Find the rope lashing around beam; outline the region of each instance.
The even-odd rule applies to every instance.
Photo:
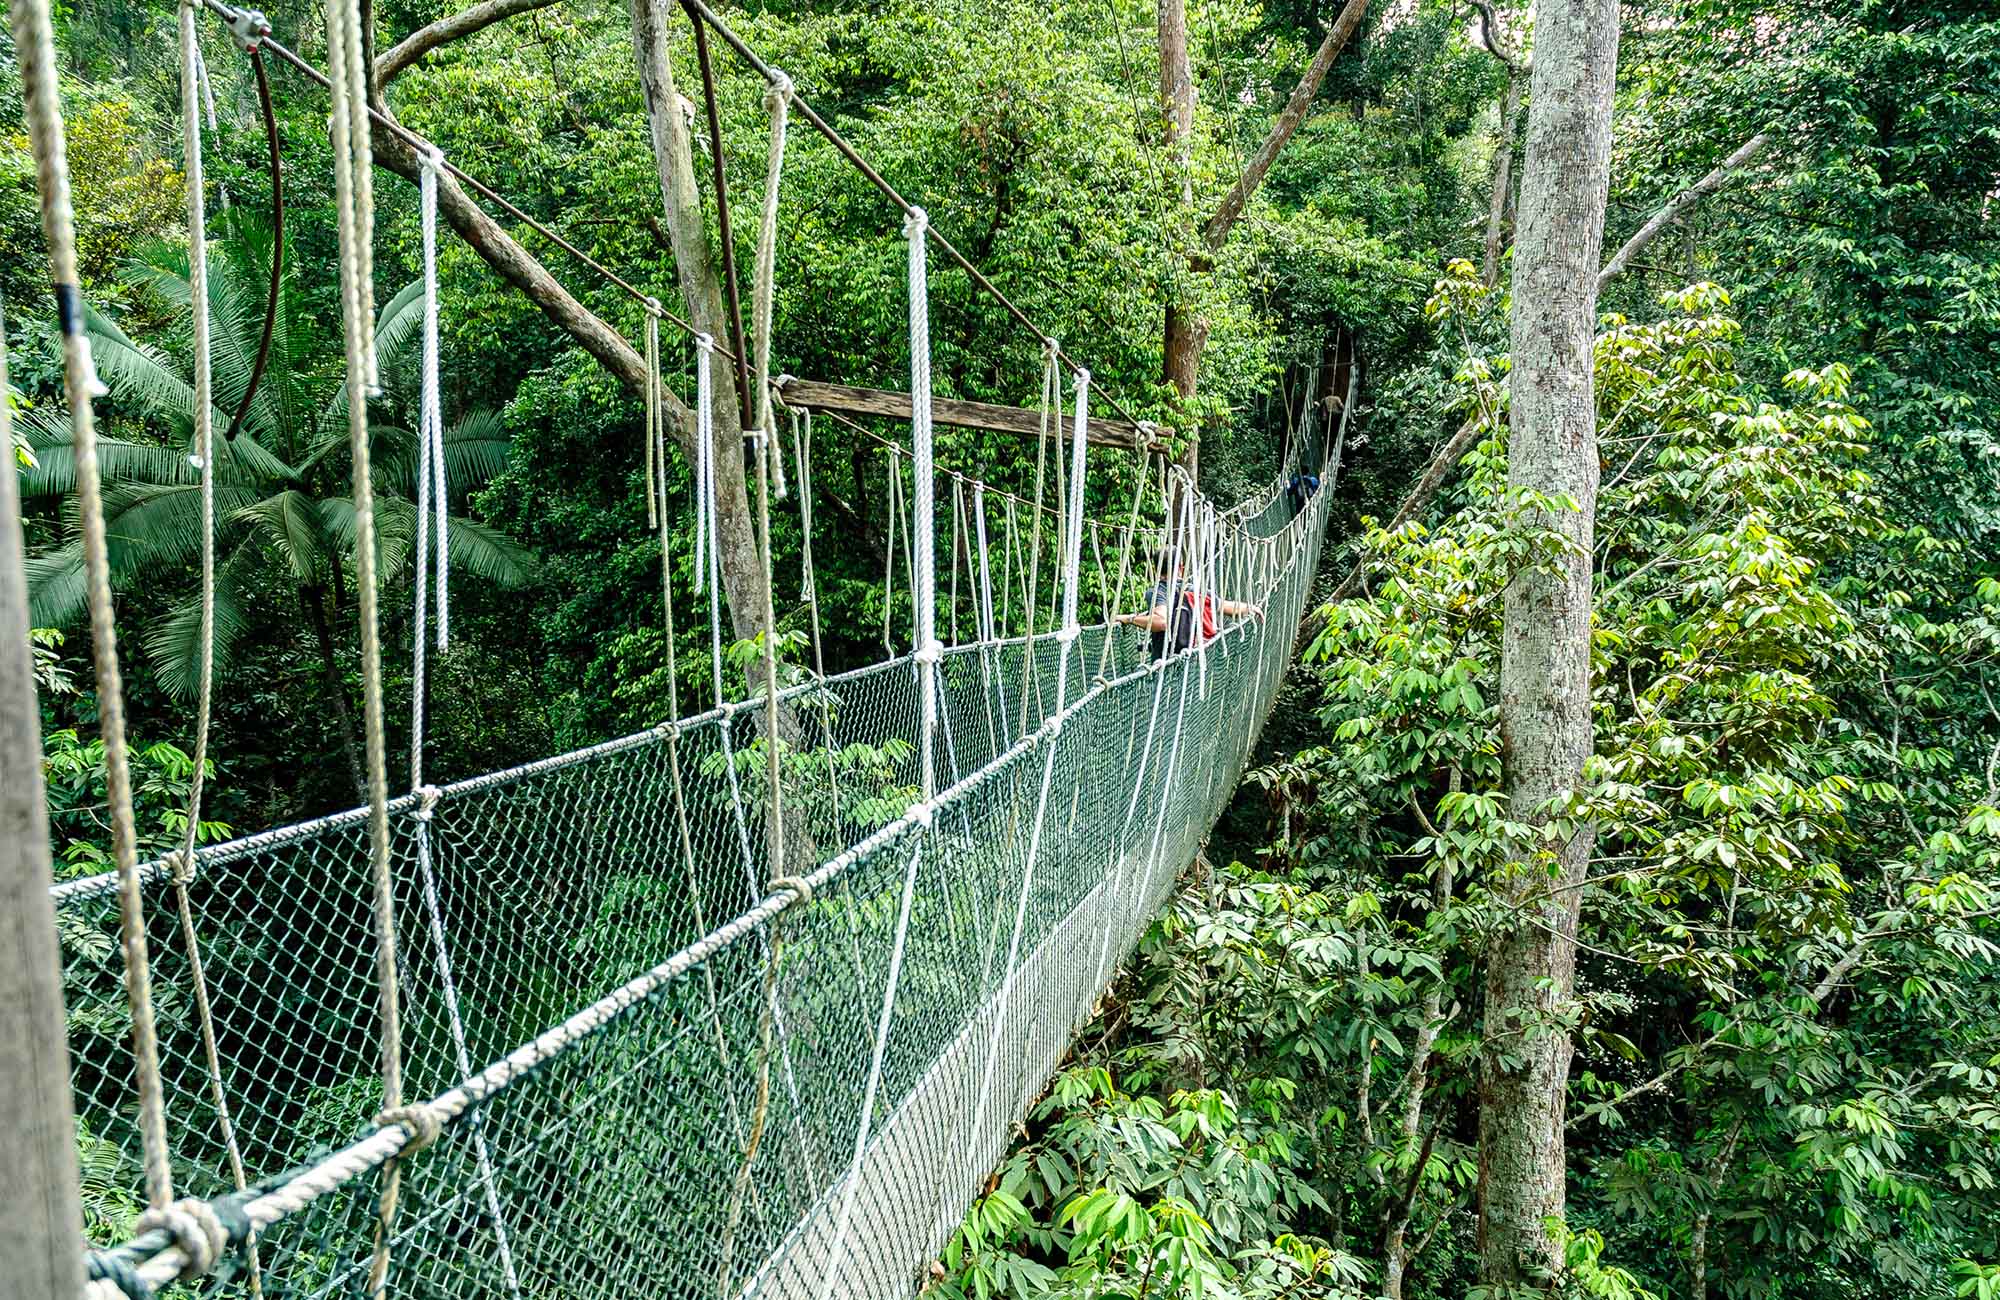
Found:
[[[51,266],[74,451],[75,476],[113,855],[119,886],[120,934],[132,1038],[148,1203],[160,1208],[173,1200],[143,898],[139,876],[131,784],[93,403],[107,392],[97,377],[83,325],[83,305],[77,266],[74,221],[60,103],[59,72],[48,0],[11,0],[10,19],[22,80],[25,120],[35,161],[42,230]]]
[[[207,1081],[233,1184],[240,1193],[248,1186],[245,1166],[224,1078],[207,979],[189,892],[189,872],[200,831],[213,707],[216,565],[212,368],[201,113],[197,111],[197,86],[205,87],[192,0],[183,0],[178,13],[184,159],[189,229],[189,280],[193,351],[194,460],[199,467],[201,502],[201,575],[197,712],[185,829],[173,874],[176,911],[188,968]],[[255,1238],[246,1243],[252,1300],[262,1295],[261,1261]],[[212,130],[214,117],[212,100],[205,109]]]

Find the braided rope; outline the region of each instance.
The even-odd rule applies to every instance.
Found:
[[[105,391],[97,378],[82,323],[83,307],[78,277],[74,223],[59,92],[59,72],[47,0],[12,0],[10,16],[23,83],[24,115],[36,164],[41,223],[51,265],[64,362],[65,394],[70,408],[76,483],[114,862],[119,883],[121,944],[132,1035],[148,1202],[157,1209],[173,1200],[143,899],[138,868],[121,670],[119,664],[93,403]]]
[[[172,873],[177,917],[187,963],[209,1092],[215,1110],[232,1181],[239,1193],[247,1187],[246,1169],[224,1078],[207,978],[189,892],[192,864],[200,829],[212,718],[216,574],[212,373],[201,114],[196,93],[208,87],[200,56],[193,0],[182,0],[178,15],[181,68],[184,163],[189,227],[189,290],[193,322],[194,414],[194,457],[199,467],[201,499],[201,577],[197,716],[185,829],[176,866]],[[261,1259],[254,1237],[247,1243],[248,1283],[253,1300],[262,1295]],[[205,106],[210,129],[215,128],[212,99]]]
[[[782,500],[787,492],[780,444],[775,437],[770,370],[775,274],[776,232],[789,110],[795,90],[790,77],[777,71],[764,100],[771,119],[769,155],[753,272],[753,363],[756,403],[755,427],[769,439],[761,449],[776,499]]]

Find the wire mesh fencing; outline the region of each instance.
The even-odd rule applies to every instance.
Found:
[[[1319,554],[1325,504],[1273,495],[1215,550],[1215,590],[1264,605],[1201,648],[1154,660],[1144,632],[1112,625],[948,648],[939,663],[938,797],[924,803],[917,773],[921,664],[911,656],[781,692],[775,729],[755,699],[581,751],[401,798],[391,805],[406,1087],[410,1096],[458,1098],[440,1141],[404,1159],[390,1291],[408,1297],[902,1296],[913,1292],[1092,1006],[1218,815],[1251,751],[1290,654]],[[184,883],[202,945],[222,1078],[251,1189],[236,1195],[190,997],[167,864],[144,868],[176,1182],[182,1193],[252,1209],[265,1296],[328,1297],[360,1292],[373,1248],[383,1144],[366,817],[357,811],[199,851]],[[88,1235],[127,1263],[159,1255],[163,1233],[117,1245],[143,1196],[118,952],[116,880],[102,876],[55,888],[65,950]],[[764,771],[773,729],[783,776],[784,862],[770,862]],[[243,1252],[197,1284],[205,1297],[250,1294]]]

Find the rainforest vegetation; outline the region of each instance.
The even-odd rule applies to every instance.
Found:
[[[1270,477],[1306,422],[1345,429],[1315,607],[1249,776],[932,1269],[934,1293],[954,1297],[2000,1299],[2000,16],[1982,0],[759,0],[726,16],[1002,289],[1140,414],[1165,423],[1206,491],[1227,502]],[[218,463],[218,688],[202,840],[214,842],[360,802],[360,648],[326,97],[273,65],[270,137],[249,62],[208,24],[206,167],[217,421],[241,423]],[[705,670],[669,679],[635,385],[457,234],[458,189],[439,246],[453,643],[432,661],[431,779],[459,778],[628,733],[713,703]],[[172,0],[60,0],[56,12],[88,331],[108,394],[98,408],[143,853],[171,850],[184,832],[199,624],[187,213]],[[577,252],[682,309],[689,241],[720,242],[663,209],[633,12],[671,12],[665,46],[686,92],[699,90],[685,18],[669,5],[527,0],[450,41],[400,45],[456,9],[450,0],[378,0],[372,11],[383,97],[396,115],[570,246],[496,208],[491,216],[609,327],[639,339],[643,311]],[[12,42],[0,37],[0,298],[25,535],[49,816],[58,878],[104,871],[109,851],[61,356]],[[902,390],[910,375],[900,217],[818,136],[794,130],[780,214],[772,373]],[[417,192],[387,155],[375,189],[383,398],[372,405],[388,694],[408,693],[419,377]],[[892,458],[856,429],[821,423],[812,485],[825,672],[874,663],[910,596],[882,576],[898,547]],[[938,395],[1032,407],[1042,348],[959,273],[931,273],[933,359]],[[724,58],[717,99],[741,264],[749,265],[768,134],[762,82]],[[941,429],[940,462],[1020,493],[1034,482],[1034,438]],[[810,668],[793,502],[773,520],[781,654]],[[113,1234],[137,1212],[100,1143],[91,1222]],[[319,6],[273,7],[277,35],[322,60]],[[1131,457],[1110,452],[1088,489],[1098,514],[1130,498]],[[693,510],[668,512],[676,588],[693,604]],[[692,395],[692,345],[662,333],[668,388]],[[732,579],[730,639],[748,643],[761,616]],[[708,628],[682,619],[677,662],[706,663]],[[668,494],[692,501],[688,466],[669,455]],[[250,394],[269,302],[274,346]]]

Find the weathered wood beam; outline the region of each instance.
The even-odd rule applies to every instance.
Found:
[[[788,377],[781,381],[779,391],[786,405],[816,410],[908,420],[914,408],[909,393],[818,382]],[[1041,435],[1041,412],[1028,408],[933,397],[933,421],[938,424],[1033,437]],[[1168,454],[1163,430],[1148,428],[1141,443],[1138,426],[1128,421],[1091,417],[1086,438],[1090,445],[1133,451],[1136,442],[1150,455]]]

